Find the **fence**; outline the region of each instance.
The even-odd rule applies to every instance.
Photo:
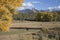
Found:
[[[60,40],[60,36],[59,33],[54,34],[54,33],[51,32],[46,34],[41,31],[41,28],[39,29],[34,28],[36,29],[28,29],[27,31],[27,28],[17,29],[12,29],[12,27],[10,32],[0,32],[0,40]]]

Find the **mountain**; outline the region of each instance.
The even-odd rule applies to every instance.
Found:
[[[35,13],[40,11],[34,8],[33,8],[31,9],[30,9],[18,10],[18,12],[23,13]]]
[[[29,13],[29,12],[33,12],[33,11],[29,9],[26,9],[22,10],[18,10],[18,12]]]
[[[54,8],[52,9],[48,9],[46,10],[51,12],[54,11],[60,11],[60,8]]]

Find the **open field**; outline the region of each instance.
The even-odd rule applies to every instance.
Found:
[[[15,40],[29,40],[27,39],[32,40],[30,39],[34,40],[31,38],[33,37],[32,33],[36,33],[40,30],[30,30],[28,31],[24,29],[11,29],[11,31],[9,32],[0,32],[0,40],[12,40],[10,39]],[[38,37],[38,36],[37,35],[37,37]],[[28,39],[28,37],[29,37],[29,38]]]
[[[20,27],[26,28],[24,27],[29,28],[37,28],[46,27],[50,28],[55,27],[60,27],[60,22],[40,22],[28,21],[14,21],[11,26],[12,27],[18,27],[22,28]]]
[[[49,38],[45,36],[44,37],[44,33],[42,33],[40,29],[28,29],[30,30],[23,29],[10,29],[10,31],[8,32],[0,32],[0,40],[39,40],[40,39],[44,40],[48,40]],[[11,27],[24,28],[36,28],[47,27],[51,28],[56,27],[60,27],[60,22],[40,22],[28,21],[14,21],[11,26]],[[52,40],[56,40],[56,38],[52,38],[54,39],[50,39]],[[49,35],[48,33],[47,35]],[[53,33],[52,32],[52,34],[53,34]],[[57,33],[57,35],[58,35],[58,34]],[[43,38],[41,38],[41,37],[42,37]],[[59,40],[59,37],[58,38]]]

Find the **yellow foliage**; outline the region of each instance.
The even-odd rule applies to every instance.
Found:
[[[1,4],[6,5],[7,5],[7,4],[12,6],[16,6],[22,4],[24,0],[0,0],[0,5],[3,5]],[[17,4],[18,3],[20,4]]]
[[[21,7],[24,0],[0,0],[0,31],[9,31],[9,27],[12,22],[12,18],[13,14],[18,13],[16,11],[16,7]]]

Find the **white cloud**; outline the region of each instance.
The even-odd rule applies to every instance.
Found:
[[[52,11],[52,9],[60,9],[60,5],[58,6],[52,7],[48,7],[49,10]]]
[[[60,9],[60,5],[58,6],[53,7],[49,7],[47,8],[51,10],[52,9]]]
[[[21,10],[26,9],[23,7],[19,7],[16,9]]]
[[[33,4],[31,3],[27,3],[28,6],[33,7]]]
[[[60,8],[60,6],[57,7]]]
[[[26,3],[23,3],[23,6],[27,6]]]
[[[34,7],[34,5],[30,2],[26,2],[28,3],[23,3],[23,6],[30,7]]]
[[[48,9],[54,9],[52,7],[48,7]]]
[[[21,10],[28,8],[33,8],[35,6],[30,2],[26,2],[28,3],[23,3],[23,6],[16,9]]]

